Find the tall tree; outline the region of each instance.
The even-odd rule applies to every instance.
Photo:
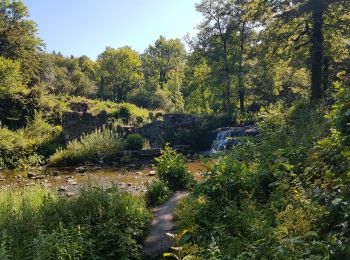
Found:
[[[36,25],[33,21],[28,19],[29,15],[27,7],[23,3],[22,1],[12,0],[14,1],[6,0],[0,0],[0,55],[10,59],[20,61],[23,78],[25,84],[34,85],[38,80],[38,74],[41,65],[40,60],[39,51],[41,50],[42,42],[37,36],[37,29]]]
[[[211,81],[210,83],[211,77],[210,78],[211,69],[207,63],[206,59],[198,52],[194,51],[189,55],[185,72],[184,89],[185,107],[187,112],[202,114],[207,114],[213,112],[213,107],[215,106],[213,98],[213,88],[210,87]]]
[[[309,35],[310,51],[311,91],[311,99],[314,100],[320,99],[323,95],[323,90],[328,87],[326,81],[323,77],[322,67],[325,65],[327,74],[328,66],[328,57],[324,57],[324,35],[325,17],[329,12],[332,5],[340,5],[347,8],[341,10],[350,12],[350,5],[349,1],[343,0],[283,0],[277,1],[272,0],[272,3],[275,5],[277,16],[285,22],[302,18],[310,18],[311,23],[306,22],[305,30],[301,31],[295,40],[297,41],[304,35]]]
[[[224,0],[220,1],[214,0],[202,0],[200,3],[196,4],[196,10],[204,16],[204,21],[199,25],[200,32],[197,46],[205,51],[205,52],[213,54],[214,50],[214,58],[220,56],[219,60],[217,60],[217,72],[222,75],[222,84],[224,88],[224,109],[230,117],[233,113],[232,100],[232,93],[231,86],[233,70],[232,59],[232,54],[230,49],[232,41],[232,29],[233,31],[232,17],[233,7],[230,0]]]
[[[130,47],[123,47],[118,49],[108,48],[101,54],[98,57],[97,61],[99,66],[100,76],[100,96],[105,99],[109,99],[117,102],[121,102],[125,101],[127,95],[132,89],[140,87],[143,83],[144,78],[141,69],[142,62],[137,52],[133,51]]]
[[[143,63],[143,69],[147,86],[155,91],[159,88],[160,91],[167,94],[171,100],[175,110],[183,110],[183,102],[181,90],[184,73],[186,52],[183,43],[178,39],[167,39],[161,35],[157,40],[154,45],[150,45],[145,51],[142,57]]]

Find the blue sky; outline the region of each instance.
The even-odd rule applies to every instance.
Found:
[[[22,0],[29,9],[31,18],[38,24],[39,34],[46,44],[47,52],[58,51],[65,55],[69,55],[73,54],[75,56],[86,55],[94,59],[108,46],[116,48],[128,45],[137,51],[142,52],[147,48],[149,44],[153,44],[159,35],[163,35],[167,38],[182,38],[188,33],[193,37],[196,32],[195,28],[201,20],[201,15],[196,12],[194,5],[200,0]]]

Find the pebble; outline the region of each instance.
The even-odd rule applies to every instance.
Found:
[[[62,192],[67,191],[67,188],[63,186],[60,186],[58,189],[59,192]]]
[[[77,167],[75,170],[76,172],[80,172],[81,173],[86,171],[86,168],[82,166],[81,167]]]

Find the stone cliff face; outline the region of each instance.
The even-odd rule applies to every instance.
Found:
[[[67,112],[63,114],[63,131],[64,137],[67,142],[75,139],[79,139],[83,134],[88,134],[93,132],[107,123],[107,113],[104,111],[95,116],[90,113],[86,112],[73,111],[71,112]]]
[[[162,148],[167,140],[167,136],[172,132],[179,132],[185,131],[192,128],[199,120],[196,116],[188,114],[165,114],[163,117],[163,121],[159,121],[157,120],[150,123],[142,127],[135,130],[135,132],[140,134],[148,140],[151,147],[154,148]]]
[[[148,140],[151,148],[159,148],[163,147],[170,132],[181,132],[192,128],[199,120],[196,116],[185,114],[165,114],[162,121],[156,120],[139,128],[125,127],[119,127],[118,129],[123,136],[132,133],[138,133]],[[75,111],[67,112],[63,114],[63,132],[66,142],[76,139],[78,139],[84,134],[88,134],[107,124],[107,113],[103,111],[99,114],[95,116],[88,112],[86,106],[79,104],[77,104],[72,107]]]

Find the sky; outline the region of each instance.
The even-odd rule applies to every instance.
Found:
[[[50,52],[54,51],[59,52],[66,56],[71,55],[77,56],[86,55],[95,60],[99,54],[104,51],[107,46],[115,48],[126,46],[130,46],[135,50],[141,53],[161,35],[167,38],[183,38],[188,32],[192,37],[197,33],[195,28],[200,22],[202,18],[200,14],[195,11],[195,3],[200,0],[22,0],[29,9],[31,19],[37,23],[39,31],[39,37],[46,43],[46,51]]]

